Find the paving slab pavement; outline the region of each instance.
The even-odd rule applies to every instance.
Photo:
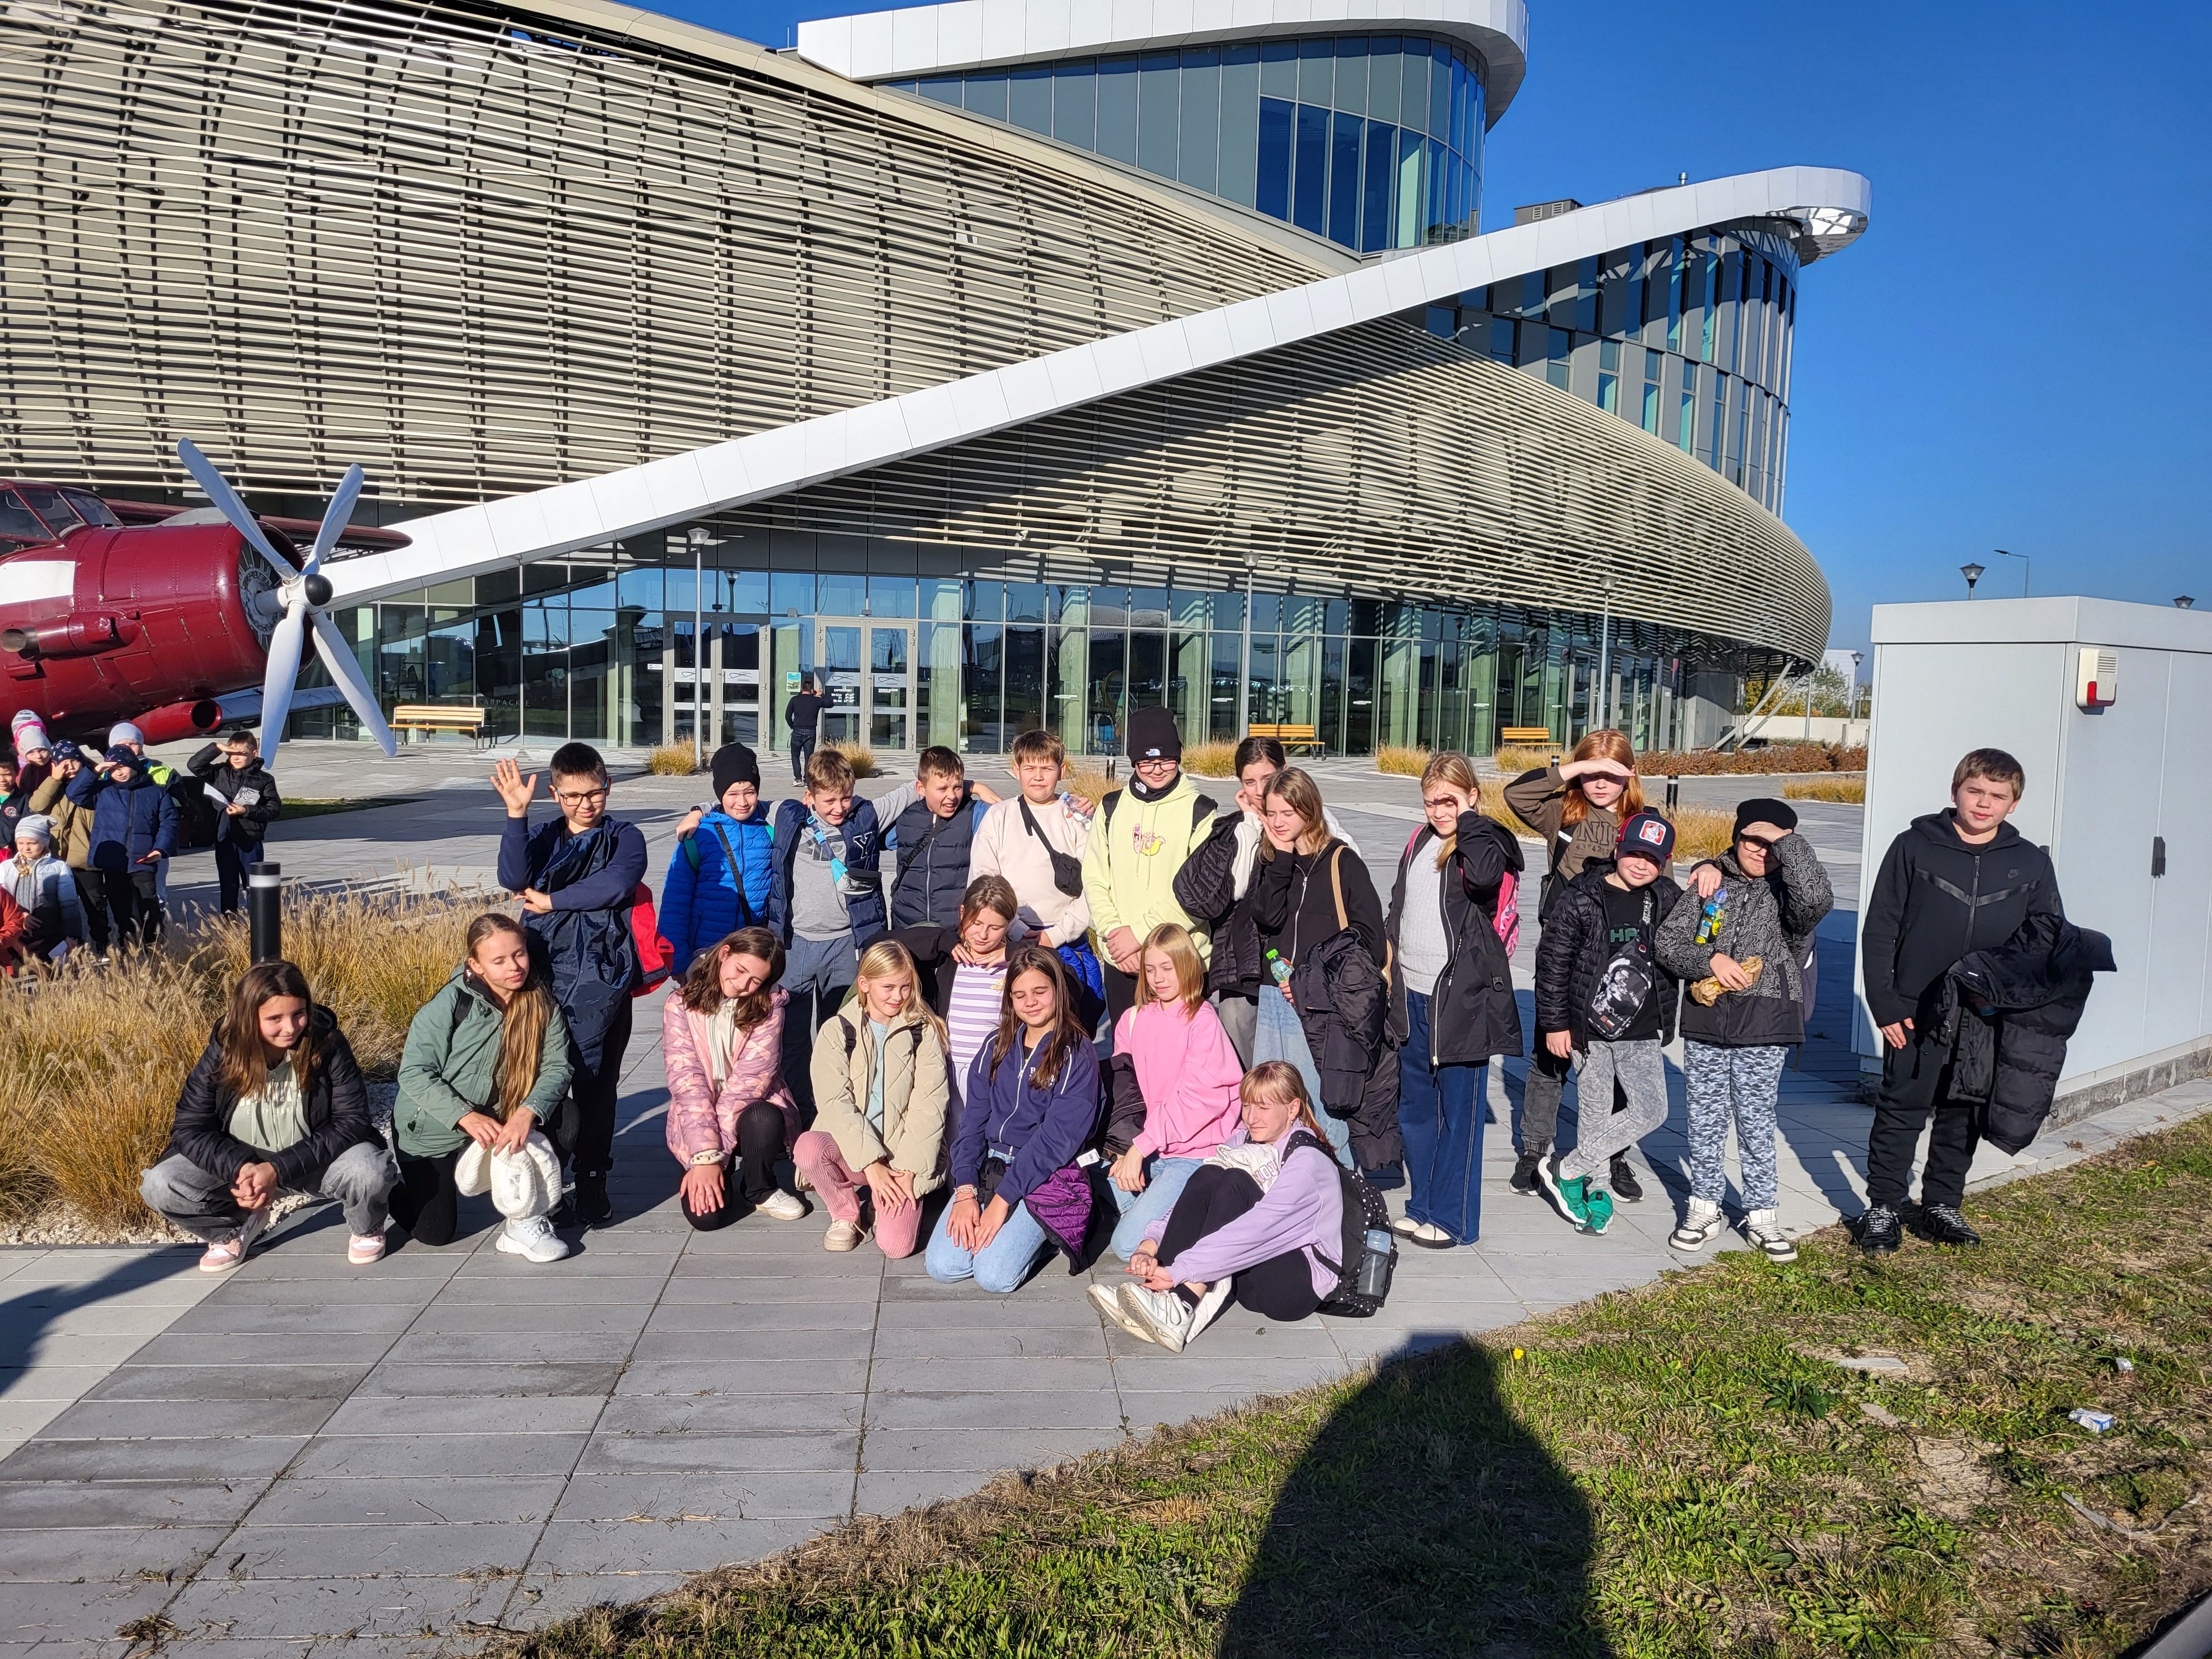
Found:
[[[1368,1360],[1500,1328],[1683,1265],[1664,1245],[1686,1187],[1680,1110],[1645,1146],[1649,1194],[1601,1238],[1585,1238],[1507,1184],[1522,1064],[1492,1068],[1480,1246],[1405,1255],[1389,1305],[1373,1321],[1224,1319],[1185,1356],[1169,1356],[1102,1323],[1083,1297],[1089,1282],[1119,1282],[1114,1262],[1080,1276],[1056,1260],[1012,1298],[928,1281],[918,1261],[823,1252],[821,1214],[793,1224],[752,1216],[715,1235],[692,1232],[675,1206],[656,1022],[644,1019],[625,1067],[614,1192],[621,1220],[585,1236],[579,1256],[542,1268],[495,1253],[489,1208],[471,1200],[464,1237],[443,1251],[406,1243],[368,1270],[344,1264],[343,1225],[326,1206],[291,1218],[246,1265],[218,1280],[196,1272],[191,1250],[0,1250],[0,1656],[120,1655],[118,1630],[137,1619],[166,1620],[171,1651],[196,1659],[294,1659],[341,1642],[350,1659],[466,1653],[495,1629],[529,1628],[588,1605],[641,1600],[702,1568],[769,1555],[848,1517],[974,1492],[1000,1471],[1044,1466],[1251,1398],[1340,1375]],[[1821,932],[1823,992],[1801,1066],[1785,1074],[1779,1148],[1785,1224],[1808,1231],[1858,1207],[1867,1121],[1846,1035],[1857,811],[1842,806],[1807,819],[1838,885],[1839,910]],[[282,828],[293,867],[330,875],[387,873],[397,836],[447,873],[486,873],[493,812],[474,775],[412,807],[306,820]],[[1984,1152],[1978,1186],[2072,1163],[2131,1134],[2212,1109],[2212,1080],[2181,1086],[2069,1126],[2018,1159]],[[1412,781],[1346,772],[1323,783],[1383,875],[1411,826]],[[624,781],[618,807],[647,820],[659,864],[695,780]]]

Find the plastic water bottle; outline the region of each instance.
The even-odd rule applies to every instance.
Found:
[[[1266,957],[1273,981],[1279,986],[1286,985],[1291,975],[1291,969],[1290,963],[1281,957],[1276,950],[1270,948],[1266,951]]]
[[[1365,1249],[1360,1265],[1355,1288],[1360,1295],[1380,1298],[1387,1294],[1392,1275],[1395,1243],[1393,1235],[1388,1230],[1370,1229],[1364,1233]]]
[[[1700,945],[1716,945],[1723,929],[1726,914],[1726,891],[1723,888],[1716,890],[1711,898],[1704,905],[1696,936],[1696,943]]]

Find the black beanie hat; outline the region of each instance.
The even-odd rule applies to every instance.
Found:
[[[1181,760],[1182,747],[1172,714],[1164,705],[1149,705],[1133,710],[1127,725],[1127,754],[1133,761],[1155,757]]]
[[[757,788],[762,781],[757,755],[750,748],[742,744],[732,743],[715,750],[711,764],[714,791],[717,800],[734,784],[749,783]]]
[[[1734,829],[1735,835],[1740,836],[1749,823],[1764,822],[1782,830],[1795,830],[1798,823],[1797,812],[1784,800],[1768,798],[1754,798],[1741,801],[1736,810]]]

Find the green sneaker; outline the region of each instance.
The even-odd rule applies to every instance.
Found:
[[[1610,1192],[1606,1190],[1589,1191],[1585,1186],[1585,1202],[1588,1231],[1594,1234],[1603,1234],[1614,1212],[1614,1200]]]
[[[1564,1216],[1579,1230],[1587,1230],[1589,1224],[1588,1206],[1584,1196],[1585,1177],[1563,1178],[1560,1173],[1563,1158],[1560,1153],[1554,1152],[1542,1160],[1538,1166],[1538,1175],[1543,1187]]]

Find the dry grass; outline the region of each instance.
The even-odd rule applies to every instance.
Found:
[[[1818,780],[1788,783],[1784,789],[1784,797],[1792,799],[1808,799],[1851,804],[1863,804],[1866,798],[1866,780],[1861,776]]]
[[[1064,788],[1096,804],[1109,792],[1122,787],[1122,780],[1109,776],[1102,765],[1094,762],[1071,760],[1063,784]]]
[[[697,750],[692,743],[687,741],[657,746],[649,754],[647,769],[649,775],[661,776],[691,776],[699,770]]]
[[[1728,849],[1733,838],[1733,811],[1715,808],[1678,806],[1671,811],[1654,803],[1650,810],[1659,811],[1674,823],[1677,831],[1676,859],[1679,864],[1715,856]],[[1506,806],[1500,790],[1486,787],[1478,804],[1478,810],[1524,841],[1541,841],[1541,836]],[[1532,866],[1529,879],[1540,873],[1541,864]]]
[[[1221,741],[1206,741],[1188,744],[1183,750],[1182,763],[1184,770],[1197,776],[1218,779],[1230,779],[1235,776],[1234,760],[1237,744]]]
[[[1432,757],[1429,749],[1399,745],[1383,745],[1376,750],[1375,758],[1377,771],[1386,774],[1420,777]]]
[[[878,769],[876,757],[872,748],[862,743],[842,740],[830,740],[820,745],[823,750],[834,750],[845,756],[857,777],[875,776]]]
[[[1494,760],[1498,769],[1509,778],[1519,776],[1531,770],[1541,769],[1549,766],[1559,750],[1520,747],[1501,747],[1495,751]]]
[[[122,952],[104,969],[82,958],[21,980],[0,997],[0,1216],[16,1217],[58,1198],[95,1229],[143,1224],[148,1219],[137,1195],[139,1175],[166,1140],[183,1080],[203,1051],[228,988],[249,959],[245,921],[233,915],[178,935],[173,949]],[[447,978],[460,956],[466,921],[488,907],[486,895],[463,893],[427,897],[387,893],[293,890],[285,906],[286,952],[306,973],[319,1000],[334,1009],[364,1069],[374,1078],[392,1076],[412,1015]]]

